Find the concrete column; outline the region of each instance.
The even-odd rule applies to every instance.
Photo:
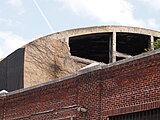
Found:
[[[112,58],[112,62],[116,62],[116,32],[113,32],[113,36],[112,45],[112,52],[113,50],[112,54],[113,52]]]
[[[64,41],[65,41],[70,51],[69,42],[69,37],[66,37]]]
[[[152,50],[154,50],[154,36],[151,35],[149,43],[149,48]]]
[[[116,32],[113,32],[112,37],[110,37],[109,44],[109,63],[117,62],[116,61]]]
[[[112,39],[110,41],[109,54],[110,54],[109,57],[109,62],[111,63],[116,62],[116,32],[113,32],[112,37]]]
[[[69,38],[67,36],[64,41],[66,42],[69,47]]]

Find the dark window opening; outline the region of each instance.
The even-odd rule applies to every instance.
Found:
[[[69,42],[70,49],[71,53],[71,55],[76,56],[83,58],[84,58],[97,61],[100,62],[109,63],[109,43],[111,42],[109,42],[112,36],[112,33],[98,33],[94,34],[91,34],[78,36],[74,37],[70,37]]]
[[[121,57],[116,57],[116,61],[122,60],[127,58]]]
[[[116,48],[118,52],[127,53],[125,54],[132,55],[137,55],[142,53],[146,51],[144,50],[149,47],[150,36],[140,34],[126,33],[117,33],[117,39],[116,37],[117,42],[117,46],[116,47],[118,48]]]
[[[151,110],[143,111],[139,112],[126,114],[122,115],[113,116],[109,117],[109,120],[159,120],[160,118],[160,109],[153,109]]]
[[[154,37],[154,41],[158,41],[156,40],[160,39],[160,37]]]

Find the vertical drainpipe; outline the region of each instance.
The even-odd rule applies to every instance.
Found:
[[[152,34],[150,37],[149,46],[151,50],[154,50],[154,36]]]

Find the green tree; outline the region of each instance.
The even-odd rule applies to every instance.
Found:
[[[160,47],[160,39],[157,39],[154,43],[154,49],[159,49]]]
[[[160,48],[160,39],[157,39],[153,44],[155,50]],[[150,48],[146,48],[144,49],[146,52],[151,51],[153,50]]]

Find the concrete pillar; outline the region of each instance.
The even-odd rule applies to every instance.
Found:
[[[112,41],[112,62],[116,62],[116,32],[113,32]]]
[[[152,50],[154,50],[154,36],[151,35],[149,43],[149,48]]]
[[[66,45],[69,45],[69,38],[67,36],[64,41],[68,44]]]
[[[109,63],[117,62],[116,61],[116,32],[113,32],[112,37],[109,41]]]
[[[69,42],[69,37],[66,37],[64,41],[65,41],[70,51]]]

